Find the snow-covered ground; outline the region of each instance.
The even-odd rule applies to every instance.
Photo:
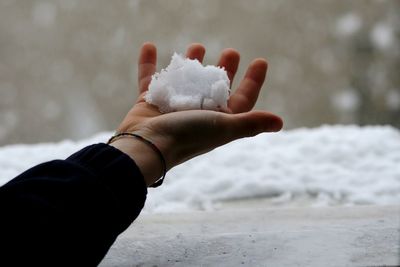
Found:
[[[225,201],[269,198],[269,203],[280,205],[291,205],[307,198],[307,203],[313,206],[334,205],[351,205],[368,204],[387,205],[400,203],[400,131],[389,126],[323,126],[315,129],[302,128],[274,134],[263,134],[256,137],[239,140],[194,159],[171,170],[167,175],[164,185],[156,189],[150,189],[144,212],[154,213],[200,209],[212,209]],[[0,148],[0,184],[4,183],[26,169],[40,162],[65,157],[86,145],[107,140],[111,133],[100,133],[88,139],[77,142],[67,141],[52,144],[12,145]]]

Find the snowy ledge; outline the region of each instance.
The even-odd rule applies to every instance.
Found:
[[[258,266],[395,266],[399,265],[400,237],[399,229],[400,221],[400,206],[380,206],[279,209],[255,208],[248,206],[240,209],[226,209],[221,211],[142,215],[128,230],[119,237],[100,266]]]

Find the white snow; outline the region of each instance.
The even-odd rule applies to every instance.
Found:
[[[229,88],[230,82],[226,72],[223,68],[210,65],[204,66],[197,60],[193,60],[185,58],[181,55],[174,53],[169,65],[159,73],[155,73],[152,78],[148,91],[145,96],[145,100],[149,103],[157,106],[161,112],[165,113],[174,111],[196,109],[220,110],[226,108],[229,95]]]
[[[263,134],[256,137],[239,140],[183,164],[169,171],[163,186],[149,190],[145,211],[153,213],[213,208],[220,201],[266,198],[280,205],[290,205],[306,198],[309,204],[315,206],[325,205],[400,204],[400,131],[390,126],[324,126],[312,129],[299,129],[273,134]],[[65,157],[86,145],[107,140],[111,133],[102,133],[91,138],[77,142],[67,141],[52,144],[12,145],[0,148],[0,184],[4,183],[29,167],[44,161]]]

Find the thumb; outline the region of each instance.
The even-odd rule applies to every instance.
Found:
[[[229,135],[230,141],[241,138],[254,136],[264,132],[277,132],[282,129],[283,125],[282,119],[278,116],[268,112],[260,111],[253,111],[249,112],[230,115],[227,123],[227,128],[230,134]]]

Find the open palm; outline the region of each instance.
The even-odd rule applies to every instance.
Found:
[[[228,109],[226,113],[206,110],[195,110],[174,112],[165,114],[159,112],[158,108],[144,101],[144,97],[152,77],[156,70],[157,53],[156,48],[152,43],[145,43],[141,48],[138,65],[138,80],[139,96],[136,103],[128,113],[118,128],[118,132],[136,132],[154,142],[165,156],[168,168],[172,167],[195,156],[209,151],[219,146],[239,138],[252,136],[264,132],[279,131],[282,127],[282,120],[276,115],[263,111],[251,111],[255,104],[266,75],[267,63],[265,59],[256,59],[250,64],[244,77],[237,88],[230,97],[228,101]],[[235,49],[224,49],[217,65],[226,69],[231,84],[238,68],[240,56]],[[202,61],[205,54],[205,48],[200,44],[192,44],[187,48],[186,57]]]

